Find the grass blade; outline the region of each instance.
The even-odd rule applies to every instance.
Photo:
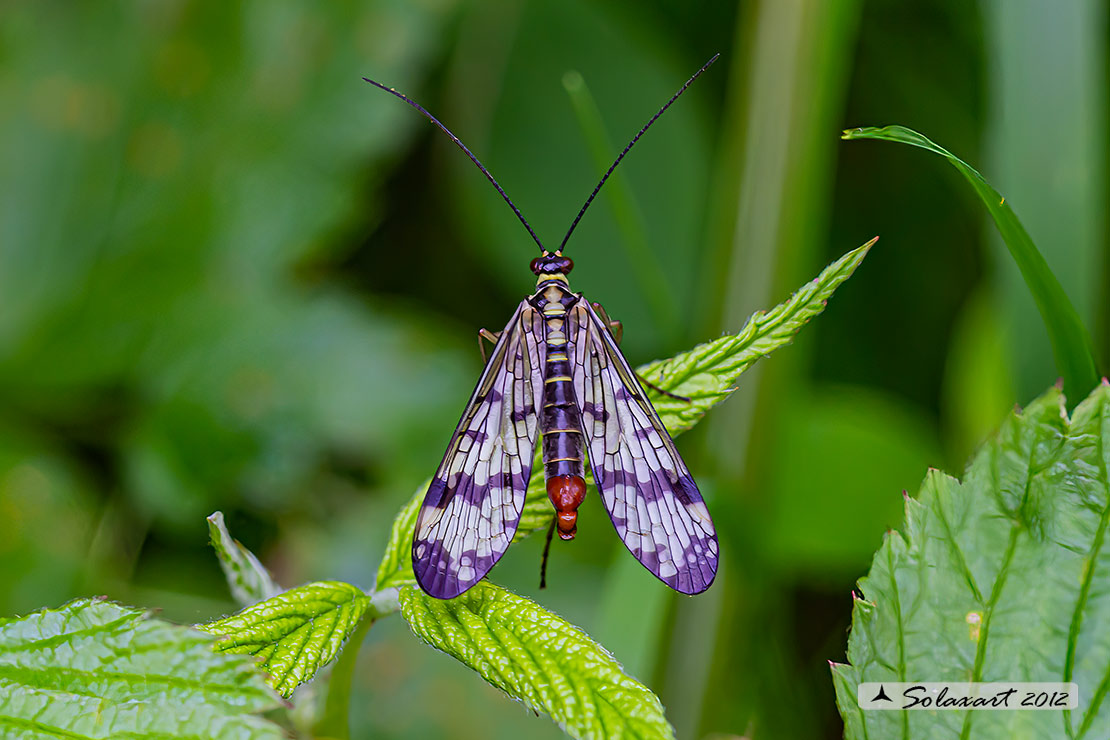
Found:
[[[1005,200],[974,168],[921,134],[900,125],[879,128],[871,127],[846,130],[841,137],[846,140],[871,139],[899,142],[916,146],[944,157],[963,174],[987,208],[1022,275],[1041,315],[1050,338],[1058,371],[1063,378],[1065,392],[1069,398],[1082,398],[1097,384],[1098,380],[1092,341],[1076,310],[1022,224]]]

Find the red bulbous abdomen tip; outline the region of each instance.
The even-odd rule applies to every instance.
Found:
[[[556,520],[560,539],[569,540],[574,538],[576,531],[577,509],[585,498],[586,487],[583,477],[565,475],[548,478],[546,482],[546,489],[549,497],[556,511]]]

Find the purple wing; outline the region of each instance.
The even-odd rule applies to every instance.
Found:
[[[568,340],[573,344],[572,378],[582,414],[582,422],[594,478],[608,513],[623,543],[642,564],[667,585],[682,593],[695,594],[706,590],[715,578],[718,561],[718,544],[712,520],[695,483],[669,435],[607,328],[586,299],[580,299],[568,313]]]
[[[517,529],[532,468],[538,429],[538,405],[542,402],[544,351],[542,316],[524,300],[503,331],[469,401],[430,486],[416,521],[412,555],[415,578],[422,589],[435,598],[452,598],[466,591],[484,576],[503,555]]]

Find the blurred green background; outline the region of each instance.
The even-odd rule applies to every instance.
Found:
[[[0,614],[24,613],[89,593],[156,608],[184,623],[204,620],[234,609],[207,541],[205,516],[217,509],[285,585],[330,578],[370,586],[393,514],[434,469],[480,369],[475,330],[500,327],[535,280],[526,267],[536,249],[509,210],[463,155],[413,110],[359,80],[365,74],[409,93],[449,125],[488,166],[547,243],[557,242],[600,173],[562,83],[568,70],[581,73],[615,150],[715,51],[723,57],[648,134],[619,170],[634,200],[633,216],[667,284],[662,299],[631,269],[628,241],[604,192],[569,242],[576,285],[626,324],[624,349],[634,364],[671,354],[740,326],[751,311],[778,303],[828,262],[878,233],[880,244],[798,341],[744,376],[739,392],[678,444],[702,485],[723,539],[719,583],[695,600],[666,591],[621,548],[595,496],[587,502],[574,545],[555,544],[547,592],[538,593],[539,537],[512,548],[492,577],[579,624],[660,695],[680,736],[840,737],[826,660],[843,660],[851,591],[886,529],[900,526],[903,489],[914,493],[928,465],[955,471],[1012,406],[1026,402],[1057,379],[1045,333],[1017,272],[964,180],[941,159],[904,146],[837,140],[841,128],[899,123],[921,131],[977,167],[1011,202],[1108,356],[1108,10],[1100,0],[931,0],[767,0],[732,3],[435,0],[4,2],[0,13]],[[351,714],[355,737],[560,737],[557,727],[505,699],[465,668],[417,643],[399,617],[373,626],[362,651]]]

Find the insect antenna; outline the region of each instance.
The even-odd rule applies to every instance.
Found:
[[[559,246],[557,252],[561,252],[585,212],[592,202],[607,179],[624,157],[648,129],[692,83],[718,59],[721,54],[717,53],[685,82],[682,86],[638,132],[619,155],[602,177],[587,199],[575,218]]]
[[[416,109],[449,137],[471,160],[487,178],[510,207],[542,251],[546,251],[542,243],[522,214],[495,179],[472,152],[449,129],[418,103],[400,92],[368,78],[362,78],[367,82],[387,92],[404,101]]]

